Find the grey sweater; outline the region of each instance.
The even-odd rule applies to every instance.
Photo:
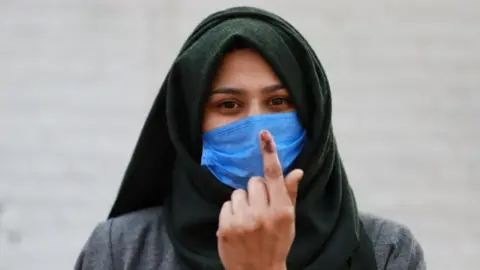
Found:
[[[75,270],[132,270],[136,269],[147,270],[180,270],[172,245],[166,232],[161,208],[157,207],[136,212],[105,221],[97,225],[80,254],[75,265]],[[383,219],[369,214],[362,214],[361,218],[374,246],[378,270],[426,270],[422,249],[408,228],[392,221]]]

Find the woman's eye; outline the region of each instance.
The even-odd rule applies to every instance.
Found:
[[[276,106],[285,105],[283,104],[288,103],[288,100],[286,98],[280,97],[275,97],[277,98],[272,98],[269,102],[271,106]]]
[[[233,109],[237,108],[238,106],[238,104],[236,102],[232,101],[224,101],[226,102],[222,102],[219,106],[220,108]]]

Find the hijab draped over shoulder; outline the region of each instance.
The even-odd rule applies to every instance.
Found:
[[[179,260],[185,269],[223,269],[218,255],[216,233],[220,208],[225,200],[229,200],[232,189],[219,181],[206,169],[199,165],[202,148],[202,125],[204,106],[209,95],[211,83],[222,58],[238,42],[258,51],[271,66],[289,92],[307,136],[303,150],[295,162],[294,167],[304,169],[305,175],[300,183],[296,211],[296,236],[287,261],[287,269],[331,270],[344,269],[377,269],[372,246],[360,220],[355,200],[338,152],[332,129],[331,116],[331,93],[326,75],[314,51],[295,28],[277,15],[257,8],[237,7],[214,13],[202,21],[185,42],[167,75],[145,123],[109,217],[113,218],[131,212],[155,206],[162,206],[166,215],[167,231]]]

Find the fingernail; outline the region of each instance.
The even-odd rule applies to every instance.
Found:
[[[262,140],[267,141],[269,139],[268,132],[269,131],[263,130],[262,130],[260,134]]]

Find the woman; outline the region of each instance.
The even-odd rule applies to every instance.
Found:
[[[188,39],[171,68],[147,119],[108,220],[98,225],[79,256],[75,269],[291,269],[399,269],[425,269],[422,249],[407,228],[390,221],[359,213],[338,152],[332,130],[330,89],[326,76],[314,52],[300,34],[289,24],[274,14],[255,8],[232,8],[211,15],[199,25]]]

